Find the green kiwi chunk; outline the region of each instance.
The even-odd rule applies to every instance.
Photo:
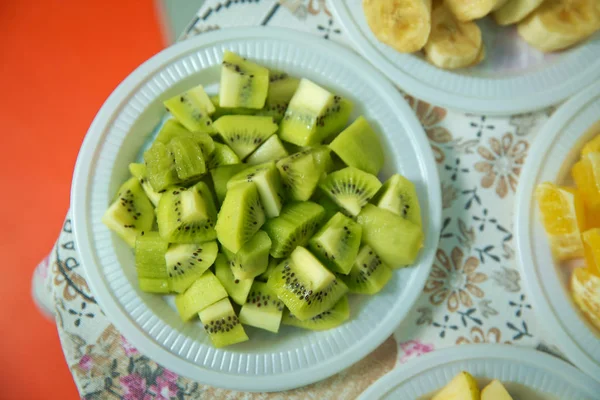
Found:
[[[351,103],[347,101],[343,102],[341,97],[335,96],[318,85],[306,79],[302,79],[292,98],[281,122],[280,133],[281,139],[299,146],[310,146],[319,144],[330,136],[341,131],[346,125],[352,109]]]
[[[271,161],[277,161],[282,158],[287,157],[289,153],[287,151],[283,145],[281,141],[277,135],[273,135],[268,139],[254,151],[251,155],[247,157],[246,162],[250,165],[255,165],[265,163]]]
[[[238,252],[234,253],[230,252],[227,248],[222,248],[229,261],[232,272],[236,279],[248,279],[253,278],[265,272],[268,264],[269,252],[272,242],[268,235],[263,231],[258,231],[253,237],[242,246]]]
[[[383,166],[384,162],[384,153],[378,135],[363,116],[360,116],[348,127],[337,136],[328,146],[343,160],[346,165],[360,169],[371,174],[377,175]]]
[[[260,199],[256,184],[252,182],[245,182],[233,186],[227,193],[220,210],[215,228],[219,242],[232,253],[237,253],[245,243],[249,241],[258,231],[265,222],[265,214]]]
[[[281,263],[282,259],[276,259],[272,257],[269,257],[269,261],[267,267],[267,268],[262,274],[258,275],[255,279],[262,282],[267,282],[268,279],[271,273],[278,264]]]
[[[267,218],[277,217],[279,215],[285,199],[280,174],[273,161],[267,163],[247,168],[230,178],[227,184],[228,189],[241,182],[253,182],[255,183]]]
[[[315,331],[321,331],[331,329],[339,326],[349,318],[350,314],[350,309],[347,296],[343,296],[332,308],[307,320],[302,321],[297,318],[286,309],[284,312],[282,320],[282,324]]]
[[[288,76],[287,73],[271,71],[269,77],[270,82],[269,83],[268,92],[264,107],[255,114],[258,115],[264,115],[273,117],[276,122],[280,122],[283,117],[291,99],[293,96],[299,84],[300,80],[296,78]]]
[[[297,247],[289,258],[285,260],[273,270],[267,283],[285,305],[296,318],[302,321],[310,319],[332,308],[339,299],[347,293],[348,289],[345,284],[338,279],[307,250],[302,247]]]
[[[414,184],[403,176],[398,174],[394,174],[384,183],[378,192],[373,198],[372,202],[379,207],[392,212],[422,227],[421,211],[418,198]]]
[[[218,246],[215,240],[200,244],[171,244],[166,252],[165,257],[171,291],[179,293],[184,291],[197,279],[214,264],[218,251]]]
[[[226,143],[238,156],[242,160],[254,151],[271,136],[276,132],[278,128],[271,117],[259,116],[227,115],[219,118],[214,124],[215,128]]]
[[[199,312],[218,301],[228,297],[227,293],[219,281],[211,271],[206,271],[202,276],[195,280],[189,288],[184,292],[175,296],[175,304],[182,321],[188,321]]]
[[[229,261],[224,254],[218,254],[215,263],[215,274],[233,301],[240,305],[244,304],[250,291],[254,278],[246,279],[239,279],[234,276]]]
[[[423,245],[424,236],[421,227],[387,210],[379,208],[371,204],[367,204],[361,211],[357,218],[357,222],[363,227],[362,242],[368,245],[378,254],[382,261],[391,267],[396,268],[412,264],[417,257],[419,252]]]
[[[234,164],[232,165],[227,165],[218,167],[210,171],[214,187],[218,202],[220,204],[224,201],[227,191],[227,184],[230,178],[243,170],[247,168],[247,165],[241,164]]]
[[[215,347],[219,348],[242,342],[247,341],[248,337],[243,328],[233,308],[229,299],[225,298],[211,305],[200,312],[199,316],[205,330],[208,334],[211,341]]]
[[[362,227],[357,223],[343,214],[339,212],[329,220],[309,241],[309,249],[331,270],[343,274],[347,274],[351,269],[360,247],[362,231]]]
[[[220,88],[219,95],[219,103],[220,107],[241,107],[253,109],[260,109],[264,107],[269,85],[269,70],[238,55],[229,51],[225,51],[223,57],[221,72]]]
[[[183,181],[178,177],[173,156],[165,144],[156,141],[149,149],[144,152],[144,160],[146,167],[149,181],[153,189],[158,192],[162,192],[169,187],[179,184]]]
[[[116,233],[131,247],[135,247],[136,236],[151,230],[154,222],[154,209],[151,202],[144,192],[137,178],[132,177],[121,186],[118,191],[113,202],[106,211],[102,218],[102,222],[111,230]]]
[[[313,158],[318,169],[322,171],[322,177],[331,172],[334,166],[333,161],[331,155],[331,149],[327,146],[322,145],[314,147],[308,150],[313,156]]]
[[[333,172],[326,176],[319,185],[322,191],[341,207],[354,216],[358,215],[362,209],[377,192],[382,185],[376,176],[352,167],[348,167],[341,170]]]
[[[175,163],[175,167],[178,177],[183,181],[196,180],[201,178],[206,171],[205,155],[203,153],[200,147],[195,141],[188,137],[182,136],[172,138],[167,147],[173,156]]]
[[[217,213],[213,198],[207,185],[203,181],[190,188],[178,187],[172,188],[162,194],[157,210],[157,219],[160,235],[170,243],[200,243],[216,239],[216,233],[214,228],[217,217]]]
[[[253,284],[246,302],[240,310],[239,319],[242,324],[251,326],[269,331],[274,333],[278,332],[282,317],[284,307],[283,302],[278,299],[276,294],[269,287],[266,283],[256,281]]]
[[[346,211],[340,208],[341,207],[330,198],[330,197],[325,194],[320,190],[316,190],[311,199],[311,201],[320,205],[324,208],[325,212],[323,219],[323,221],[329,221],[333,216],[339,212],[346,213]]]
[[[319,227],[325,211],[320,205],[312,202],[299,202],[286,205],[278,217],[268,220],[263,229],[268,234],[272,241],[272,246],[270,252],[271,256],[275,258],[282,258],[286,257],[298,246],[303,246],[307,244],[310,239]]]
[[[163,102],[164,105],[167,109],[184,127],[190,131],[200,131],[210,133],[213,131],[210,115],[216,110],[201,84],[184,92],[170,98]]]
[[[338,275],[338,279],[342,280],[349,288],[350,293],[368,294],[371,295],[379,292],[385,286],[392,276],[392,269],[381,261],[379,257],[370,246],[363,244],[348,275]]]
[[[215,95],[210,97],[212,103],[215,108],[215,112],[211,116],[214,120],[224,115],[254,115],[257,111],[256,109],[252,109],[240,107],[220,107],[220,100],[219,95]]]
[[[276,165],[280,172],[284,188],[291,199],[299,201],[306,201],[312,196],[322,175],[322,171],[318,167],[311,152],[304,152],[296,153],[289,156],[278,161]]]
[[[224,144],[218,143],[214,143],[214,152],[208,157],[207,164],[207,168],[210,170],[223,166],[227,165],[240,164],[241,161],[235,152],[228,146]]]
[[[141,186],[149,199],[154,206],[157,206],[160,199],[161,194],[155,191],[148,180],[147,171],[145,164],[141,163],[129,163],[129,170],[132,175],[139,180]]]
[[[157,136],[155,142],[163,143],[164,145],[168,145],[173,138],[185,137],[189,138],[196,142],[200,147],[205,159],[209,157],[213,152],[215,148],[214,140],[212,139],[211,135],[205,132],[198,131],[194,132],[189,131],[174,119],[169,119],[164,123]]]
[[[135,252],[136,268],[140,290],[153,293],[165,293],[164,285],[167,284],[166,292],[168,292],[168,273],[165,261],[165,254],[167,251],[168,243],[162,239],[157,232],[148,232],[143,235],[138,235],[135,242]]]

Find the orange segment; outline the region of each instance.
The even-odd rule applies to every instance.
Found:
[[[552,251],[555,257],[561,261],[579,258],[584,256],[583,244],[581,238],[582,227],[584,226],[584,205],[581,197],[579,193],[576,189],[565,187],[559,187],[551,183],[541,183],[536,189],[536,197],[542,216],[542,221],[549,239]]]
[[[596,152],[600,152],[600,135],[598,135],[584,146],[582,150],[582,157],[585,156],[590,153]]]
[[[591,323],[599,329],[600,329],[600,277],[593,275],[585,268],[576,268],[571,277],[571,290],[572,296],[576,304]]]
[[[600,276],[600,229],[592,229],[583,233],[582,237],[583,241],[587,266],[589,271],[595,275]]]
[[[600,228],[600,207],[595,209],[587,207],[586,206],[585,213],[585,229],[587,230],[596,228]]]
[[[600,152],[593,152],[585,154],[579,162],[574,165],[571,172],[577,186],[581,193],[588,208],[593,209],[600,209]]]

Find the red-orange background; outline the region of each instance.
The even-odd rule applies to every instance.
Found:
[[[0,1],[0,156],[0,220],[5,227],[0,232],[0,246],[2,258],[0,288],[0,365],[1,399],[76,399],[78,395],[62,353],[55,325],[37,311],[30,296],[30,280],[35,266],[50,250],[56,238],[68,207],[71,176],[80,143],[97,110],[116,85],[139,64],[164,46],[152,0],[33,0]]]

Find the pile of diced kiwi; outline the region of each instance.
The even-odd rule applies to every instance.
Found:
[[[306,79],[299,79],[267,69],[233,53],[224,52],[219,95],[210,97],[200,85],[163,102],[173,118],[165,121],[151,147],[144,154],[144,163],[129,165],[133,177],[123,183],[102,221],[135,249],[136,267],[140,290],[153,293],[176,293],[175,303],[183,321],[199,317],[214,346],[221,347],[248,340],[243,324],[278,333],[280,323],[313,330],[335,328],[350,317],[347,293],[374,294],[381,290],[392,276],[392,269],[413,264],[423,241],[419,203],[412,183],[397,173],[382,185],[377,176],[384,163],[384,153],[378,136],[363,116],[348,124],[353,104]]]

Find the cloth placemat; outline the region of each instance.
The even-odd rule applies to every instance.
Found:
[[[423,293],[403,324],[374,352],[350,368],[324,381],[288,392],[265,394],[241,393],[203,385],[172,373],[135,349],[115,328],[99,307],[84,278],[68,214],[53,252],[35,270],[33,294],[40,306],[54,314],[66,360],[82,397],[93,399],[115,398],[132,399],[352,399],[390,370],[422,354],[441,348],[468,343],[501,343],[530,347],[561,356],[556,347],[545,340],[543,333],[536,323],[529,297],[515,262],[512,228],[514,197],[520,173],[537,130],[546,121],[553,110],[501,118],[463,114],[434,106],[405,95],[426,131],[439,169],[443,195],[443,228],[435,262]],[[206,1],[180,39],[227,27],[265,25],[295,29],[352,47],[333,17],[324,0],[282,0],[278,2],[261,0]]]

